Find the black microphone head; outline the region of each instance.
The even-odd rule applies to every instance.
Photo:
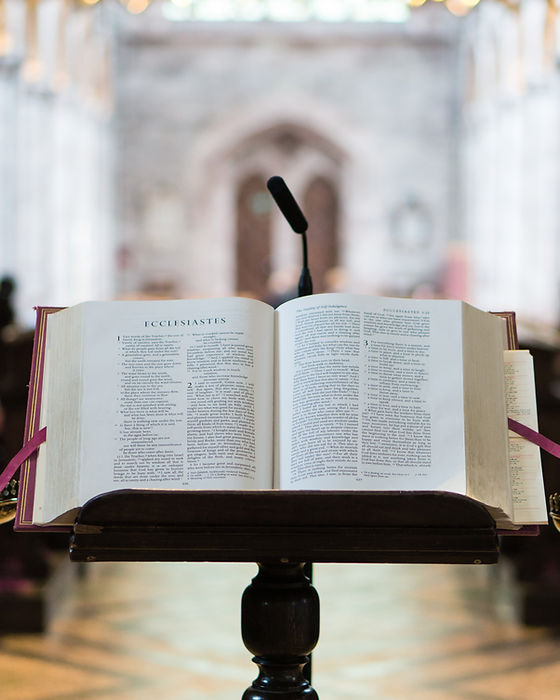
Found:
[[[282,213],[292,228],[294,232],[301,234],[306,232],[308,227],[308,223],[295,199],[281,176],[273,176],[267,180],[267,187]]]

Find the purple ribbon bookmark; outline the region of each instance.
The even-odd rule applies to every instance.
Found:
[[[508,417],[508,425],[509,429],[524,438],[535,444],[547,452],[560,459],[560,445],[547,438],[541,434],[522,424]]]
[[[23,446],[18,452],[10,461],[4,470],[0,475],[0,492],[4,490],[22,463],[32,455],[46,439],[47,428],[45,427],[40,430],[27,442]],[[508,425],[509,429],[524,438],[535,444],[547,452],[560,459],[560,445],[547,438],[541,434],[511,418],[508,418]]]
[[[45,427],[40,430],[27,442],[23,446],[11,460],[0,475],[0,492],[5,489],[16,472],[23,462],[33,454],[46,439],[47,428]]]

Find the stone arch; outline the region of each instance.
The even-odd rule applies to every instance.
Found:
[[[340,171],[343,160],[340,150],[306,125],[292,122],[282,122],[254,134],[238,144],[232,152],[233,169],[237,171],[236,200],[236,292],[250,292],[261,298],[281,299],[294,293],[300,263],[299,238],[292,235],[289,226],[275,206],[265,188],[266,181],[271,174],[282,174],[299,202],[310,224],[308,239],[311,265],[317,291],[323,291],[326,266],[333,267],[337,264],[337,236]],[[248,196],[253,200],[252,204],[245,200]]]
[[[236,193],[246,177],[262,172],[263,184],[270,175],[280,175],[285,178],[300,203],[310,183],[319,176],[329,181],[337,194],[340,239],[346,243],[345,252],[351,256],[351,242],[348,235],[353,211],[359,210],[362,196],[371,203],[372,172],[374,160],[371,156],[368,140],[328,105],[318,104],[302,96],[276,102],[268,100],[251,104],[208,128],[199,140],[190,159],[186,180],[189,244],[201,264],[188,276],[191,286],[185,293],[205,293],[228,294],[238,291],[235,265],[237,206]],[[291,234],[280,214],[273,206],[271,214],[271,240],[270,273],[292,270],[301,263],[298,237]],[[214,254],[209,253],[215,241]],[[217,282],[212,290],[207,286]]]

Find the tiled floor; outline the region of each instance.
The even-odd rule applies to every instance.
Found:
[[[523,628],[515,622],[508,587],[502,583],[496,567],[401,565],[315,565],[313,577],[321,598],[321,639],[314,655],[313,684],[322,700],[560,700],[560,639],[548,630]],[[257,672],[239,636],[239,604],[241,593],[257,570],[252,564],[119,564],[90,564],[87,575],[79,581],[46,635],[0,636],[0,700],[238,700]]]

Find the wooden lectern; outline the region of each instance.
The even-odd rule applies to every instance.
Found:
[[[241,623],[243,640],[259,669],[258,676],[242,696],[242,700],[318,700],[305,669],[319,637],[319,597],[304,572],[304,562],[418,563],[489,564],[498,561],[498,540],[494,521],[484,506],[464,496],[437,492],[227,491],[141,491],[123,490],[93,498],[79,511],[70,541],[70,559],[81,562],[106,561],[167,561],[258,562],[259,572],[243,594]]]

